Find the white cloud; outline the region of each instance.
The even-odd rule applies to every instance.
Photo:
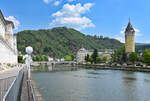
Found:
[[[148,40],[144,43],[146,43],[150,44],[150,40]]]
[[[71,2],[75,1],[77,0],[68,0],[66,1]]]
[[[115,36],[114,38],[118,40],[123,43],[125,42],[125,33],[124,35],[126,27],[125,25],[123,28],[122,26],[122,31],[121,29],[120,34]],[[135,37],[138,37],[143,35],[141,34],[139,29],[134,28],[135,32]]]
[[[139,29],[134,28],[135,32],[135,36],[138,37],[143,35],[141,34]],[[125,28],[127,27],[123,27],[121,31],[120,30],[120,34],[124,34],[125,32]]]
[[[20,24],[20,22],[13,16],[7,16],[9,17],[5,17],[5,19],[13,22],[15,27],[15,29],[19,29],[18,28]]]
[[[43,0],[45,4],[46,2],[47,4],[52,0]]]
[[[140,30],[135,28],[134,29],[137,34],[138,32],[139,34]]]
[[[142,36],[142,34],[140,33],[135,33],[136,38],[137,37]]]
[[[116,35],[114,38],[118,40],[123,43],[125,43],[125,39],[123,35]]]
[[[125,26],[121,28],[123,29],[120,31],[120,34],[124,34],[126,26]]]
[[[62,2],[58,1],[55,1],[54,4],[56,6],[57,6]]]
[[[49,4],[50,2],[54,2],[54,5],[57,6],[61,3],[62,0],[43,0],[44,3]],[[68,2],[72,2],[77,0],[65,0]]]
[[[64,26],[71,27],[79,30],[82,29],[90,27],[95,27],[95,26],[90,19],[85,16],[83,16],[81,15],[87,13],[94,4],[92,3],[87,3],[82,6],[79,2],[78,4],[75,5],[65,4],[61,10],[60,11],[56,11],[58,12],[52,14],[52,17],[54,17],[54,19],[50,24],[51,27]]]

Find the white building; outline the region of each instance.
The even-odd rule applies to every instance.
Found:
[[[85,48],[81,48],[82,49],[78,49],[80,50],[78,51],[76,56],[77,62],[78,63],[84,63],[85,61],[85,55],[86,57],[88,53],[89,56],[91,56],[94,50],[86,50]],[[99,57],[102,57],[107,56],[109,60],[111,57],[112,52],[113,54],[113,50],[111,49],[101,49],[97,51],[99,52],[98,53]]]
[[[3,63],[8,64],[8,63],[12,64],[16,64],[18,63],[17,60],[17,50],[16,37],[13,33],[14,25],[12,21],[9,21],[5,19],[1,11],[0,12],[0,61],[1,65]]]
[[[55,60],[51,57],[48,57],[48,61],[50,61],[50,62]]]

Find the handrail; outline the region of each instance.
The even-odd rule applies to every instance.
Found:
[[[19,93],[20,87],[20,86],[24,72],[24,71],[23,67],[19,72],[16,78],[11,85],[3,98],[3,101],[17,101]],[[18,86],[19,86],[19,87],[18,88]]]

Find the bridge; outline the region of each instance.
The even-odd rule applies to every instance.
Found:
[[[73,61],[62,61],[60,62],[52,61],[50,62],[34,62],[30,65],[32,65],[32,69],[30,70],[35,71],[39,71],[43,72],[47,71],[45,72],[50,71],[55,71],[58,70],[56,71],[61,70],[70,70],[68,69],[73,70],[77,68],[77,63]]]
[[[32,65],[43,64],[77,64],[77,62],[73,61],[59,61],[61,62],[53,61],[48,61],[50,62],[44,61],[46,62],[33,62]]]

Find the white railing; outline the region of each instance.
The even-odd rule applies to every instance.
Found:
[[[24,72],[24,69],[21,69],[19,72],[18,76],[16,78],[13,82],[8,90],[5,95],[3,99],[3,101],[17,101],[18,99],[19,94],[21,85]]]

